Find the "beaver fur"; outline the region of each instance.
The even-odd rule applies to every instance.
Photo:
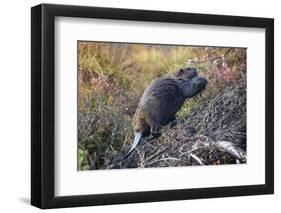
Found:
[[[167,125],[167,124],[175,119],[175,115],[182,106],[187,98],[193,97],[204,90],[207,82],[204,78],[198,76],[197,70],[194,68],[186,68],[184,69],[180,69],[172,76],[167,76],[157,79],[150,84],[145,91],[140,99],[139,104],[134,115],[132,124],[135,132],[141,132],[145,135],[147,135],[151,132],[157,132],[161,126]],[[187,93],[186,90],[190,90]]]

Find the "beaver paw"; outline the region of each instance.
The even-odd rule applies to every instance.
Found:
[[[151,135],[154,137],[152,138],[157,138],[161,136],[161,126],[155,126],[151,128]]]
[[[171,121],[169,124],[169,128],[171,128],[177,125],[177,121],[175,120]]]

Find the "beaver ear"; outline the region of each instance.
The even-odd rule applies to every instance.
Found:
[[[178,77],[182,75],[184,71],[181,67],[176,73],[176,77]]]

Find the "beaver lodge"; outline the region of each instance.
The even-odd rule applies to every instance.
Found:
[[[198,106],[190,111],[185,118],[177,120],[177,124],[172,127],[168,125],[163,128],[161,137],[155,139],[151,138],[143,138],[137,147],[128,158],[121,160],[128,147],[124,147],[123,151],[118,153],[111,159],[105,161],[105,168],[109,169],[118,168],[136,168],[159,167],[189,166],[204,165],[237,164],[246,163],[246,89],[244,84],[227,87],[215,95],[204,96],[198,100]]]

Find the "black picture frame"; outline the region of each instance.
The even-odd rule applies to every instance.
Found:
[[[31,8],[31,124],[31,204],[43,209],[50,208],[69,207],[114,204],[161,201],[204,198],[210,198],[266,194],[270,194],[274,193],[274,20],[269,18],[244,17],[186,13],[155,11],[107,8],[97,7],[73,6],[46,4],[42,4]],[[55,107],[54,62],[55,57],[54,50],[54,21],[57,16],[70,17],[94,18],[154,22],[191,24],[261,28],[265,29],[266,35],[265,61],[266,109],[265,116],[266,114],[265,159],[265,184],[259,185],[233,186],[206,188],[138,192],[105,194],[64,196],[56,197],[54,194],[55,185],[54,156]]]

